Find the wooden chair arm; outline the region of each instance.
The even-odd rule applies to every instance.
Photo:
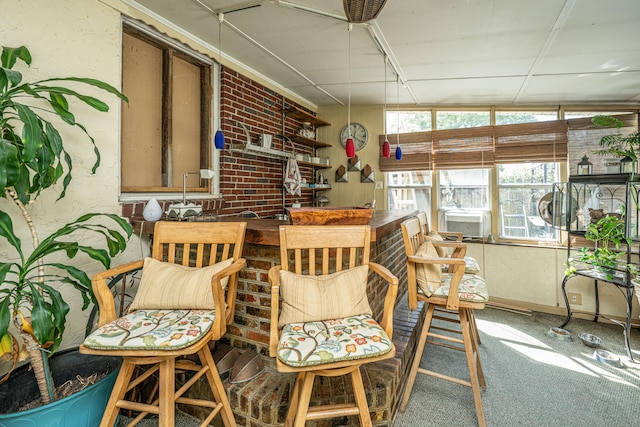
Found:
[[[438,231],[438,235],[439,233],[443,238],[448,239],[454,237],[456,242],[462,242],[463,237],[463,233],[461,232],[442,232]]]
[[[238,278],[238,274],[246,265],[246,259],[242,258],[236,260],[229,266],[219,271],[213,275],[211,280],[214,299],[216,306],[216,310],[223,309],[223,311],[216,311],[219,312],[225,312],[225,317],[226,325],[228,325],[232,322],[235,310]],[[226,290],[226,303],[224,303],[225,299],[225,295],[222,291],[221,280],[229,276],[229,281]],[[217,304],[219,299],[221,302],[220,306]],[[221,328],[220,333],[224,334]]]
[[[383,315],[380,324],[390,338],[393,338],[393,314],[398,291],[399,279],[394,275],[385,267],[377,263],[371,262],[370,261],[369,266],[370,271],[380,276],[384,280],[388,282],[388,286],[384,300]]]
[[[465,263],[463,258],[436,257],[429,257],[410,255],[406,258],[411,262],[417,264],[436,264],[459,265],[464,265]]]
[[[107,279],[142,268],[145,260],[137,260],[107,270],[92,276],[92,288],[98,304],[99,315],[98,328],[117,319],[113,294],[107,283]]]
[[[277,347],[279,339],[279,329],[278,325],[279,311],[279,302],[280,272],[282,268],[281,264],[270,268],[268,275],[268,279],[271,286],[271,320],[270,331],[269,354],[272,358],[277,356]]]

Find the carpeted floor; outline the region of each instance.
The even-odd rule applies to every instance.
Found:
[[[486,309],[475,312],[482,341],[480,352],[488,388],[483,393],[483,403],[488,426],[561,426],[566,427],[625,426],[640,425],[640,364],[633,364],[627,361],[623,343],[622,328],[616,325],[573,319],[565,328],[571,332],[574,338],[572,342],[560,341],[545,335],[550,328],[559,326],[564,318],[535,312],[530,316],[493,309]],[[461,427],[477,425],[471,388],[419,374],[405,413],[398,413],[393,427],[437,426],[442,427],[452,426]],[[422,360],[422,366],[437,371],[460,372],[469,379],[463,354],[429,344]],[[621,356],[624,368],[617,368],[599,363],[593,357],[593,349],[585,346],[577,337],[583,331],[599,336],[603,341],[601,347]],[[640,331],[635,328],[630,336],[635,359],[640,360]],[[179,413],[176,420],[176,427],[188,427],[200,425],[193,418]],[[157,426],[156,419],[137,424],[142,427]]]
[[[640,365],[628,362],[623,342],[622,328],[616,325],[573,319],[565,328],[572,333],[574,340],[570,342],[557,340],[546,335],[549,328],[559,326],[564,318],[535,312],[530,316],[493,309],[486,309],[475,312],[482,341],[480,349],[487,387],[483,394],[483,402],[487,424],[491,426],[623,426],[640,425]],[[405,414],[396,415],[394,427],[435,426],[476,426],[477,422],[471,389],[419,373]],[[463,354],[429,344],[420,366],[438,371],[461,372],[468,378]],[[599,336],[603,341],[601,348],[611,351],[620,356],[624,364],[623,368],[612,367],[596,361],[593,355],[594,349],[584,345],[577,336],[581,331]],[[640,331],[635,328],[630,336],[635,359],[640,360]]]

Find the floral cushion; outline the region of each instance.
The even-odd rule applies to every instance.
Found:
[[[465,256],[464,258],[465,262],[465,274],[475,275],[479,273],[480,271],[480,267],[478,261],[474,258],[469,256]],[[445,272],[449,269],[447,265],[443,266],[443,272]]]
[[[215,311],[211,310],[136,310],[99,328],[87,337],[84,342],[85,347],[103,350],[175,350],[185,348],[200,340],[210,329],[215,319]]]
[[[462,301],[477,302],[485,302],[489,301],[489,295],[487,286],[485,281],[481,276],[464,274],[458,288],[459,299]],[[438,297],[448,297],[450,285],[453,274],[449,273],[443,273],[442,278],[442,286],[434,291],[433,296]]]
[[[366,358],[385,354],[393,349],[393,344],[381,326],[368,314],[363,314],[339,319],[312,322],[287,324],[282,330],[277,353],[279,359],[285,364],[295,367],[302,367],[336,362],[351,359]]]

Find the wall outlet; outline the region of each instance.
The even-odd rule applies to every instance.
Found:
[[[383,182],[381,181],[375,181],[375,189],[383,189]]]
[[[569,303],[573,305],[582,305],[582,294],[578,293],[573,293],[569,292],[568,295]]]

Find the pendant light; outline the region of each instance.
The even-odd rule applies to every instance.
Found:
[[[400,118],[399,109],[399,75],[397,75],[397,111],[397,143],[395,153],[395,157],[398,162],[402,159],[402,151],[400,145],[400,123],[399,116]]]
[[[387,100],[386,95],[387,89],[386,85],[387,77],[387,63],[388,59],[387,55],[384,55],[384,95],[383,118],[383,125],[385,133],[385,136],[382,148],[382,154],[384,158],[389,158],[391,150],[389,141],[388,140],[388,136],[386,124],[386,112]]]
[[[355,155],[355,145],[351,133],[350,109],[351,99],[351,35],[352,25],[350,22],[348,25],[348,124],[347,122],[348,130],[348,138],[346,141],[345,146],[346,154],[348,158],[353,158]]]
[[[221,34],[224,18],[224,14],[219,12],[218,16],[219,24],[219,35],[218,39],[219,57],[219,76],[220,74],[219,83],[219,90],[220,94],[222,93],[222,70],[221,51],[222,53],[221,44]],[[221,126],[222,118],[220,117],[220,128],[215,132],[214,140],[214,144],[216,149],[220,150],[224,149],[225,143],[225,139],[223,131],[221,130]],[[222,107],[222,96],[220,95],[220,115],[221,117]]]

